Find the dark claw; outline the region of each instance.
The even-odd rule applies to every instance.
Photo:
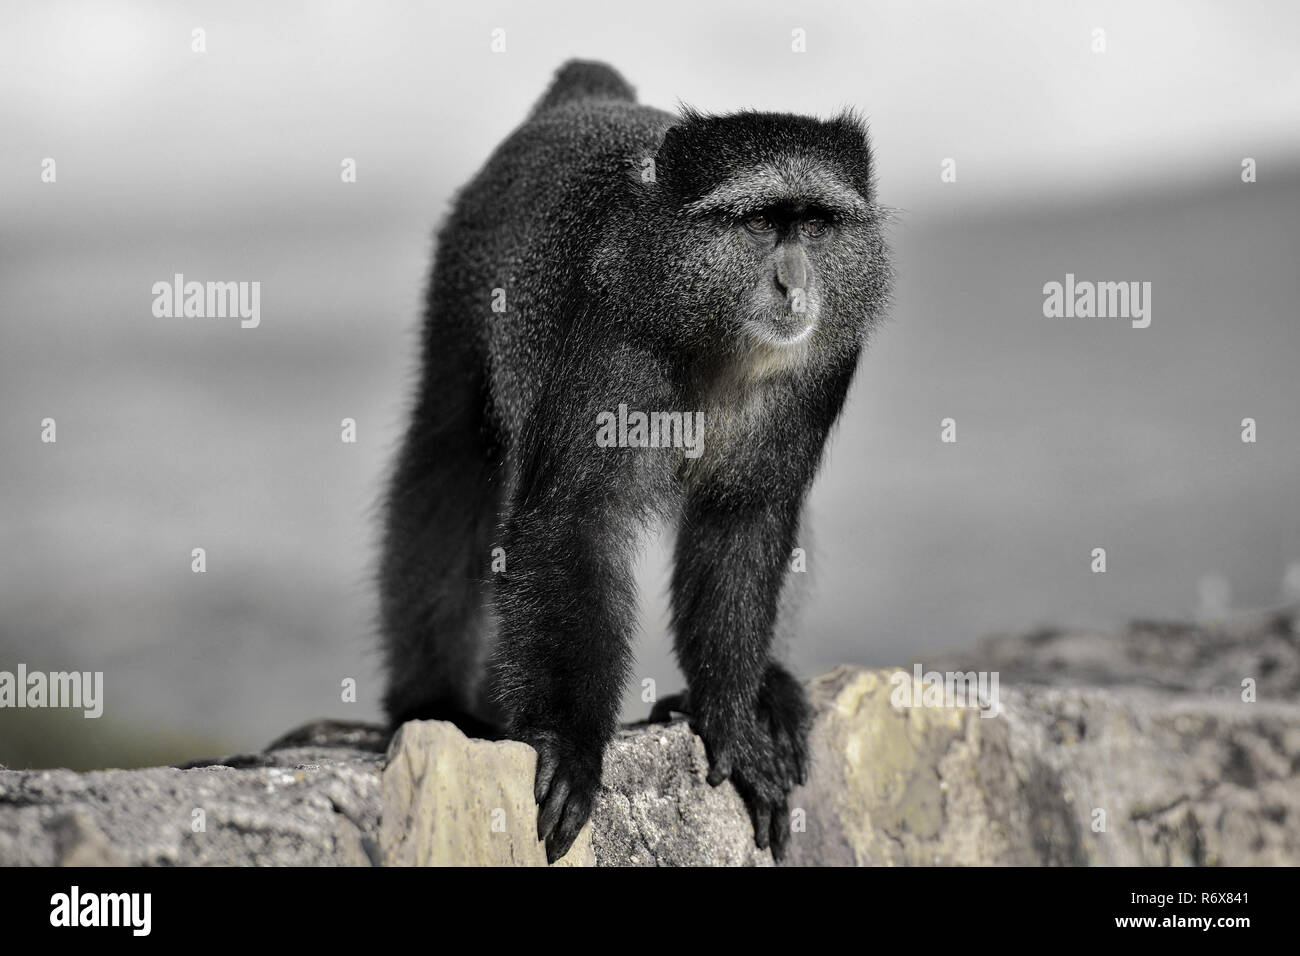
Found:
[[[547,840],[546,845],[546,853],[548,864],[554,865],[567,851],[569,847],[568,844],[561,849],[558,843],[551,840]]]
[[[548,839],[560,821],[565,810],[570,791],[569,781],[561,776],[553,785],[544,803],[540,805],[537,834],[539,841]]]
[[[569,851],[590,814],[592,806],[591,798],[575,795],[570,799],[565,807],[563,816],[558,825],[547,840],[546,847],[548,862],[552,864],[561,858]]]
[[[600,779],[600,759],[584,755],[551,733],[542,732],[526,736],[537,754],[534,794],[538,804],[537,831],[538,840],[545,843],[548,862],[553,863],[568,852],[591,813]]]

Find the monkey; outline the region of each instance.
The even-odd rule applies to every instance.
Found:
[[[472,735],[523,741],[536,751],[537,832],[552,863],[567,852],[592,811],[632,662],[636,607],[632,560],[642,528],[661,520],[675,533],[670,601],[674,652],[687,682],[683,708],[706,750],[710,786],[731,779],[749,809],[757,847],[782,860],[790,841],[789,795],[809,774],[811,709],[804,687],[773,654],[773,631],[806,497],[869,334],[888,308],[891,270],[868,130],[851,109],[831,119],[750,110],[718,115],[683,106],[675,114],[638,104],[632,86],[608,64],[575,60],[564,64],[532,111],[458,195],[439,230],[420,337],[420,372],[408,423],[385,494],[379,572],[379,620],[386,675],[384,706],[391,727],[414,718],[449,719]],[[642,427],[613,428],[598,442],[601,422],[667,413],[669,442],[645,442]],[[703,423],[701,443],[689,449],[672,426],[676,412]]]

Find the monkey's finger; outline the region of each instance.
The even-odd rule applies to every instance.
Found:
[[[569,780],[561,775],[554,783],[544,803],[539,807],[538,826],[538,841],[547,840],[559,822],[569,795],[570,787]]]
[[[755,831],[755,841],[758,849],[767,849],[770,843],[771,823],[771,811],[767,802],[756,797],[753,809],[753,820]]]
[[[560,763],[550,747],[538,747],[536,771],[534,793],[535,800],[540,806],[545,801]]]
[[[553,864],[569,851],[589,816],[592,802],[590,798],[574,793],[565,804],[562,818],[547,840],[547,850],[548,862]]]
[[[783,762],[784,778],[786,789],[790,790],[805,783],[807,779],[808,770],[806,753],[801,749],[792,749]]]
[[[771,823],[771,848],[774,859],[779,862],[784,858],[790,841],[791,835],[788,805],[784,801],[773,808]]]
[[[798,770],[797,783],[801,786],[807,784],[809,778],[811,761],[807,748],[801,748],[798,758]]]
[[[794,773],[796,773],[796,782],[801,785],[809,782],[809,772],[810,766],[813,761],[806,736],[801,734],[794,737]]]
[[[775,768],[784,790],[788,791],[798,784],[799,770],[798,756],[787,746],[779,754],[775,763]]]
[[[710,786],[716,787],[729,778],[732,772],[732,763],[730,755],[727,751],[721,751],[715,755],[711,763],[711,767],[706,779]]]

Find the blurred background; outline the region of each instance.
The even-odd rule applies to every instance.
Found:
[[[614,63],[651,105],[830,113],[851,104],[868,116],[878,152],[881,200],[895,208],[896,306],[869,349],[810,505],[803,607],[788,652],[808,677],[840,662],[886,665],[973,644],[981,635],[1051,625],[1110,626],[1134,615],[1179,617],[1276,604],[1300,589],[1300,308],[1300,6],[1277,2],[719,3],[92,2],[6,2],[0,21],[0,669],[104,671],[104,717],[54,710],[0,710],[0,762],[14,768],[131,766],[257,748],[307,718],[377,719],[380,690],[373,626],[376,499],[402,424],[432,233],[455,191],[524,116],[562,60],[577,55]],[[1082,279],[1152,283],[1152,324],[1043,318],[1043,285],[1069,272]],[[155,318],[151,286],[172,277],[261,282],[261,327],[241,330],[237,319]],[[666,628],[667,557],[656,539],[642,561],[643,633],[626,715],[644,716],[639,681],[679,688]],[[1107,548],[1108,573],[1090,572],[1092,548]],[[358,442],[340,441],[341,419],[358,421]],[[191,572],[192,548],[207,549],[207,573]],[[940,442],[940,421],[955,418],[957,443]],[[1257,419],[1258,442],[1241,442],[1244,417]],[[57,443],[40,441],[45,417],[57,420]],[[345,678],[357,680],[357,703],[340,700]],[[1242,182],[1243,159],[1255,160],[1257,182]],[[356,160],[356,183],[341,181],[344,160]],[[793,30],[804,30],[807,52],[792,52]]]

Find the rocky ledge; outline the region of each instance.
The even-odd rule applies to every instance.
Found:
[[[1137,624],[1124,633],[1045,632],[987,642],[981,652],[942,662],[898,670],[838,669],[809,683],[817,711],[812,778],[791,798],[794,830],[788,864],[1300,865],[1300,616],[1289,608],[1208,626]],[[0,865],[544,865],[531,794],[534,754],[521,743],[469,740],[449,723],[412,721],[386,745],[378,729],[321,722],[286,736],[264,753],[169,768],[74,773],[66,770],[0,771]],[[749,818],[732,785],[707,786],[705,749],[683,720],[625,727],[607,751],[603,787],[593,817],[563,865],[771,865],[770,854],[754,849]],[[997,671],[997,698],[953,704],[929,680],[931,673]]]

